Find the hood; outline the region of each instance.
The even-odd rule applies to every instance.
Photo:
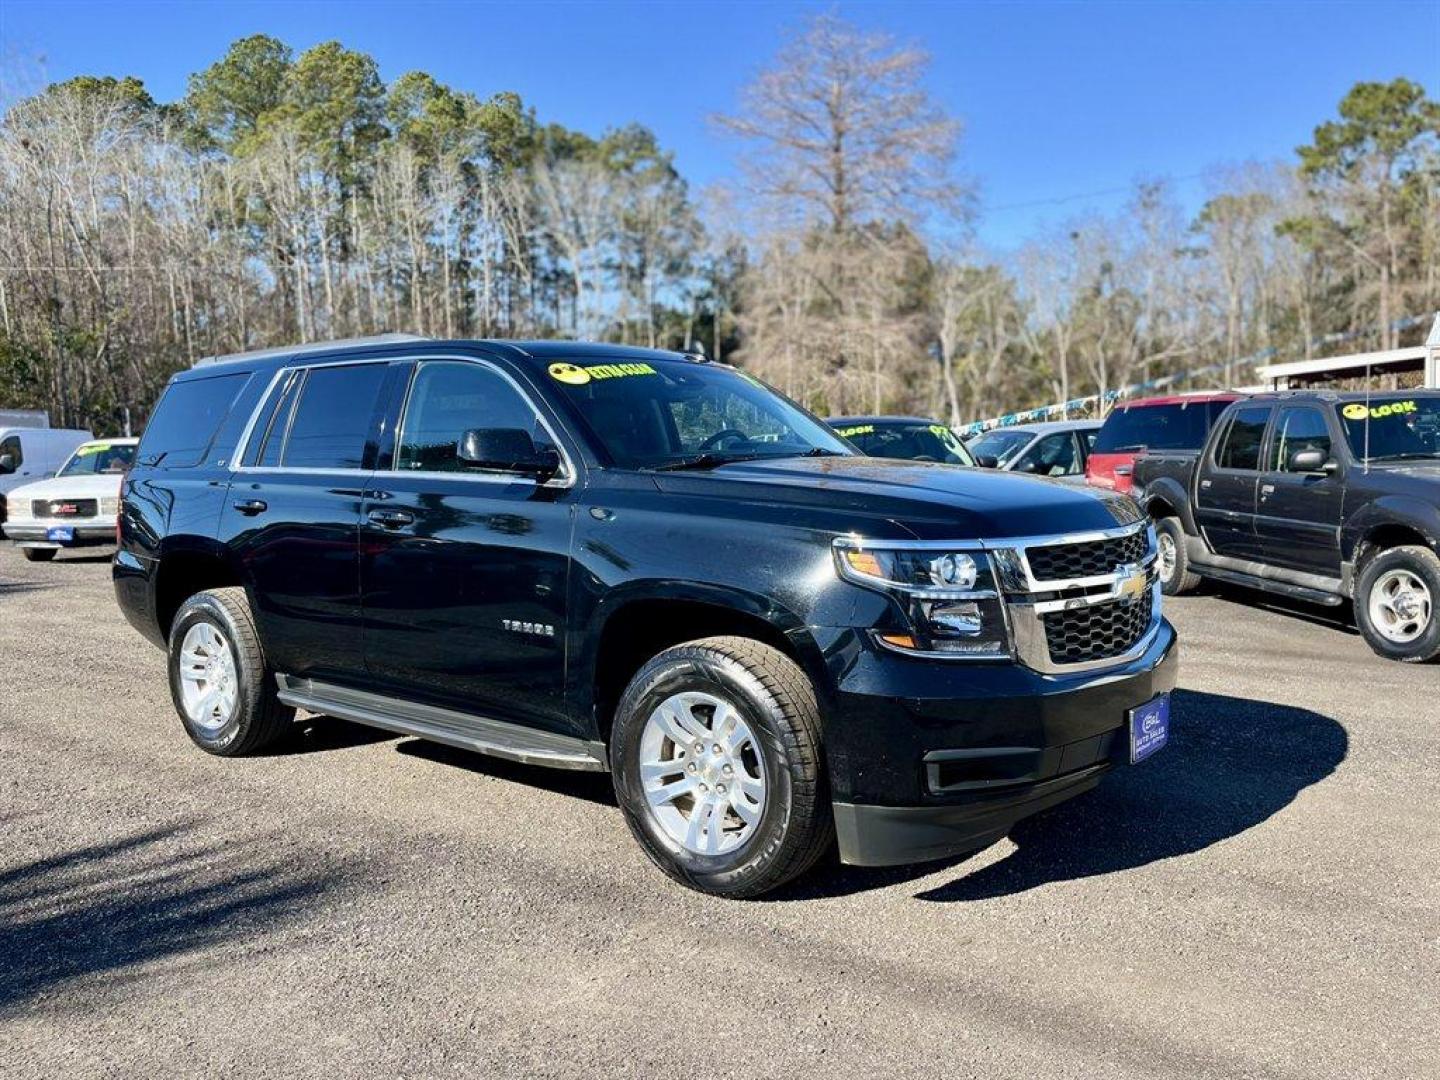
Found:
[[[654,474],[660,490],[679,495],[745,499],[847,512],[861,519],[891,519],[921,539],[996,539],[1116,528],[1143,518],[1132,499],[1091,488],[1023,474],[914,461],[859,457],[820,457],[732,463],[703,473],[680,472]]]
[[[13,503],[23,500],[46,499],[97,499],[118,497],[124,478],[123,474],[93,474],[65,477],[55,477],[22,485],[11,490],[6,497]]]

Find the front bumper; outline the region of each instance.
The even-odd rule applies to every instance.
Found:
[[[99,523],[75,524],[60,522],[26,523],[5,522],[2,531],[6,537],[22,547],[61,549],[72,547],[115,543],[115,527],[113,523]],[[48,539],[49,528],[60,527],[72,529],[74,540],[59,542]]]
[[[950,857],[979,849],[1002,837],[1017,821],[1090,789],[1113,764],[1128,761],[1127,711],[1176,686],[1179,649],[1173,628],[1164,620],[1144,654],[1110,670],[1074,675],[1045,675],[1014,664],[983,665],[916,660],[869,649],[862,637],[836,628],[825,650],[838,690],[826,711],[825,739],[841,860],[856,865],[890,865]]]

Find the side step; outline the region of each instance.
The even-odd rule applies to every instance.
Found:
[[[523,763],[583,771],[606,771],[608,767],[604,744],[424,704],[420,704],[341,686],[279,674],[279,699],[286,704],[325,715]]]
[[[1195,573],[1203,577],[1241,586],[1269,592],[1292,599],[1331,607],[1343,604],[1345,598],[1334,593],[1272,578],[1264,578],[1226,568],[1200,563],[1192,563],[1190,569]]]

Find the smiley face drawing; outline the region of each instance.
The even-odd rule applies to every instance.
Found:
[[[559,362],[549,365],[548,372],[557,381],[572,385],[582,385],[588,383],[591,378],[590,374],[583,368],[570,363]]]

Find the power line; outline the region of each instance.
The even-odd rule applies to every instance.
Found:
[[[1046,205],[1058,205],[1081,200],[1131,192],[1134,188],[1134,184],[1120,187],[1115,187],[1083,193],[991,206],[982,206],[983,211],[987,213],[1029,208]],[[1179,177],[1168,177],[1163,179],[1173,183],[1183,183],[1203,178],[1208,172],[1201,172]]]

